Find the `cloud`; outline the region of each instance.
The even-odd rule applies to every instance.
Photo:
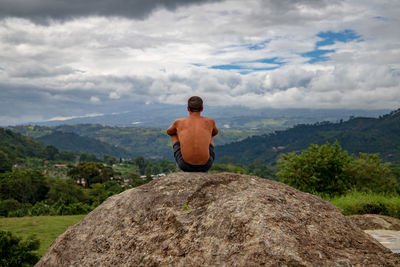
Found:
[[[109,97],[111,99],[119,99],[120,97],[120,95],[116,92],[110,92]]]
[[[400,57],[398,36],[400,4],[394,1],[383,4],[378,0],[302,1],[284,0],[222,1],[191,1],[188,5],[176,0],[166,8],[164,2],[136,1],[138,9],[130,15],[116,14],[117,10],[129,10],[130,4],[121,5],[119,1],[109,2],[116,6],[106,14],[99,11],[107,2],[100,1],[98,6],[91,1],[81,3],[82,10],[75,12],[73,7],[62,10],[57,4],[66,5],[64,1],[48,1],[49,6],[39,11],[43,2],[38,0],[0,1],[0,13],[3,17],[0,21],[0,108],[3,123],[21,121],[31,118],[44,119],[126,111],[135,103],[157,103],[182,104],[190,95],[201,95],[209,105],[241,105],[252,107],[292,108],[297,107],[327,108],[396,109],[400,100]],[[48,20],[46,24],[38,24],[29,20],[47,16],[62,18],[58,20]],[[74,0],[71,5],[79,5]],[[11,4],[4,9],[6,3]]]
[[[99,97],[95,96],[91,96],[90,98],[90,102],[95,103],[93,104],[97,104],[101,103],[101,99]]]
[[[114,16],[138,19],[145,19],[154,9],[165,8],[169,10],[173,10],[181,6],[211,2],[210,0],[132,0],[128,1],[124,0],[88,0],[84,1],[76,0],[60,0],[56,1],[42,0],[2,0],[0,3],[0,17],[13,17],[26,18],[39,23],[48,22],[51,20],[64,20],[88,16]]]

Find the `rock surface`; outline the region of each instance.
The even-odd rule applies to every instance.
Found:
[[[370,214],[366,214],[362,215],[358,215],[348,216],[348,218],[354,222],[358,227],[364,230],[373,230],[377,229],[388,230],[395,230],[400,231],[400,220],[392,217],[382,215]]]
[[[400,253],[400,221],[399,219],[387,216],[372,214],[366,214],[362,215],[355,215],[347,217],[354,222],[357,226],[373,237],[378,241],[384,246],[388,248],[393,252]]]
[[[400,253],[400,231],[388,230],[363,230],[367,233],[373,237],[378,241],[384,246],[391,250],[392,252],[396,253]]]
[[[312,195],[300,192],[284,184],[254,177],[229,173],[175,173],[111,197],[84,218],[81,222],[71,227],[55,241],[36,266],[263,266],[400,266],[400,256],[393,253],[360,229],[350,220],[345,217],[332,205]]]

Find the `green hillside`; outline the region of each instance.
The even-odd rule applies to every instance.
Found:
[[[32,137],[27,137],[18,133],[16,133],[8,129],[0,128],[0,150],[6,153],[9,159],[14,163],[21,161],[29,157],[34,158],[44,158],[46,154],[46,146],[42,143],[35,141]]]
[[[82,153],[93,154],[100,158],[101,158],[105,155],[109,155],[117,157],[129,157],[130,153],[123,149],[100,141],[95,139],[83,136],[80,136],[74,133],[66,133],[55,131],[53,133],[39,137],[36,139],[48,145],[56,146],[60,150],[68,151],[72,151],[76,153]]]
[[[323,144],[328,141],[332,143],[337,139],[342,147],[351,153],[359,154],[359,152],[370,153],[380,153],[382,158],[387,161],[396,162],[400,161],[400,109],[387,115],[377,118],[353,118],[348,121],[337,123],[323,122],[310,125],[301,124],[284,131],[278,131],[272,134],[257,136],[253,136],[241,141],[221,146],[216,149],[219,159],[228,157],[232,157],[238,162],[246,164],[255,161],[269,163],[274,163],[281,153],[294,152],[302,150],[306,148],[311,144]]]

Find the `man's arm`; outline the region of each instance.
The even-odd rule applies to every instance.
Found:
[[[174,121],[174,123],[168,128],[166,132],[167,132],[168,135],[173,136],[171,135],[175,135],[177,134],[176,121]]]
[[[218,133],[218,128],[217,128],[214,120],[212,120],[213,123],[212,136],[216,136]]]

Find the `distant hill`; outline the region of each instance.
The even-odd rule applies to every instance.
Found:
[[[263,129],[271,131],[286,129],[298,124],[310,124],[319,121],[327,121],[336,122],[341,119],[348,120],[350,116],[377,117],[380,115],[387,114],[391,110],[360,110],[338,109],[287,109],[265,108],[249,108],[241,106],[221,107],[209,106],[205,105],[203,116],[214,118],[219,128],[234,129]],[[66,120],[55,120],[36,123],[31,123],[35,125],[52,126],[78,124],[96,124],[121,127],[138,126],[144,128],[167,128],[176,118],[183,117],[188,115],[185,105],[149,104],[136,104],[131,106],[129,111],[110,114],[104,114],[95,116],[79,117]]]
[[[267,129],[222,129],[215,139],[217,147],[216,151],[218,160],[228,157],[230,159],[235,158],[238,163],[248,163],[255,160],[268,163],[274,163],[281,152],[299,151],[306,148],[312,143],[322,144],[327,141],[333,142],[337,139],[345,149],[352,153],[364,152],[375,153],[380,152],[385,160],[395,161],[400,159],[399,146],[399,130],[395,128],[398,123],[397,113],[393,112],[389,115],[373,118],[356,117],[344,122],[334,123],[328,121],[312,124],[300,124],[290,129],[268,134],[259,135],[271,131]],[[98,124],[77,124],[73,125],[62,125],[50,127],[46,126],[15,126],[10,129],[37,139],[62,149],[83,153],[107,154],[124,157],[128,153],[131,157],[142,156],[148,158],[173,160],[170,138],[166,134],[164,128],[150,128],[106,126]],[[93,139],[103,142],[96,145]],[[59,133],[73,133],[74,135],[63,135]],[[105,142],[111,146],[105,146]],[[85,137],[91,139],[81,139]]]
[[[9,159],[14,163],[21,159],[25,159],[29,157],[33,157],[40,158],[44,157],[46,149],[46,145],[42,143],[35,141],[32,137],[27,137],[23,135],[4,128],[0,128],[0,149],[7,154]]]
[[[216,151],[219,159],[228,157],[242,163],[249,163],[255,161],[274,164],[281,153],[295,152],[305,149],[312,143],[321,144],[338,140],[342,147],[351,153],[358,154],[359,152],[372,153],[379,153],[384,160],[395,162],[400,160],[400,109],[389,114],[376,118],[353,118],[345,122],[334,123],[328,122],[323,122],[310,125],[301,124],[284,131],[278,131],[272,134],[257,136],[253,136],[241,141],[217,147]]]
[[[166,134],[165,129],[153,128],[123,127],[117,127],[105,126],[98,124],[77,124],[75,125],[63,125],[51,127],[43,126],[18,126],[10,127],[12,130],[34,138],[50,145],[53,145],[62,150],[66,150],[81,153],[107,154],[119,157],[132,156],[130,157],[143,156],[148,158],[165,159],[173,160],[171,138]],[[235,129],[223,129],[215,139],[216,144],[222,145],[228,143],[241,140],[247,137],[265,132],[265,130]],[[99,142],[96,145],[95,141]]]
[[[50,134],[42,136],[36,139],[48,145],[56,146],[59,150],[70,151],[82,154],[82,153],[93,154],[100,158],[106,155],[117,157],[130,157],[131,155],[129,152],[122,148],[117,147],[95,139],[83,136],[80,136],[74,133],[66,133],[58,131],[55,131]]]

